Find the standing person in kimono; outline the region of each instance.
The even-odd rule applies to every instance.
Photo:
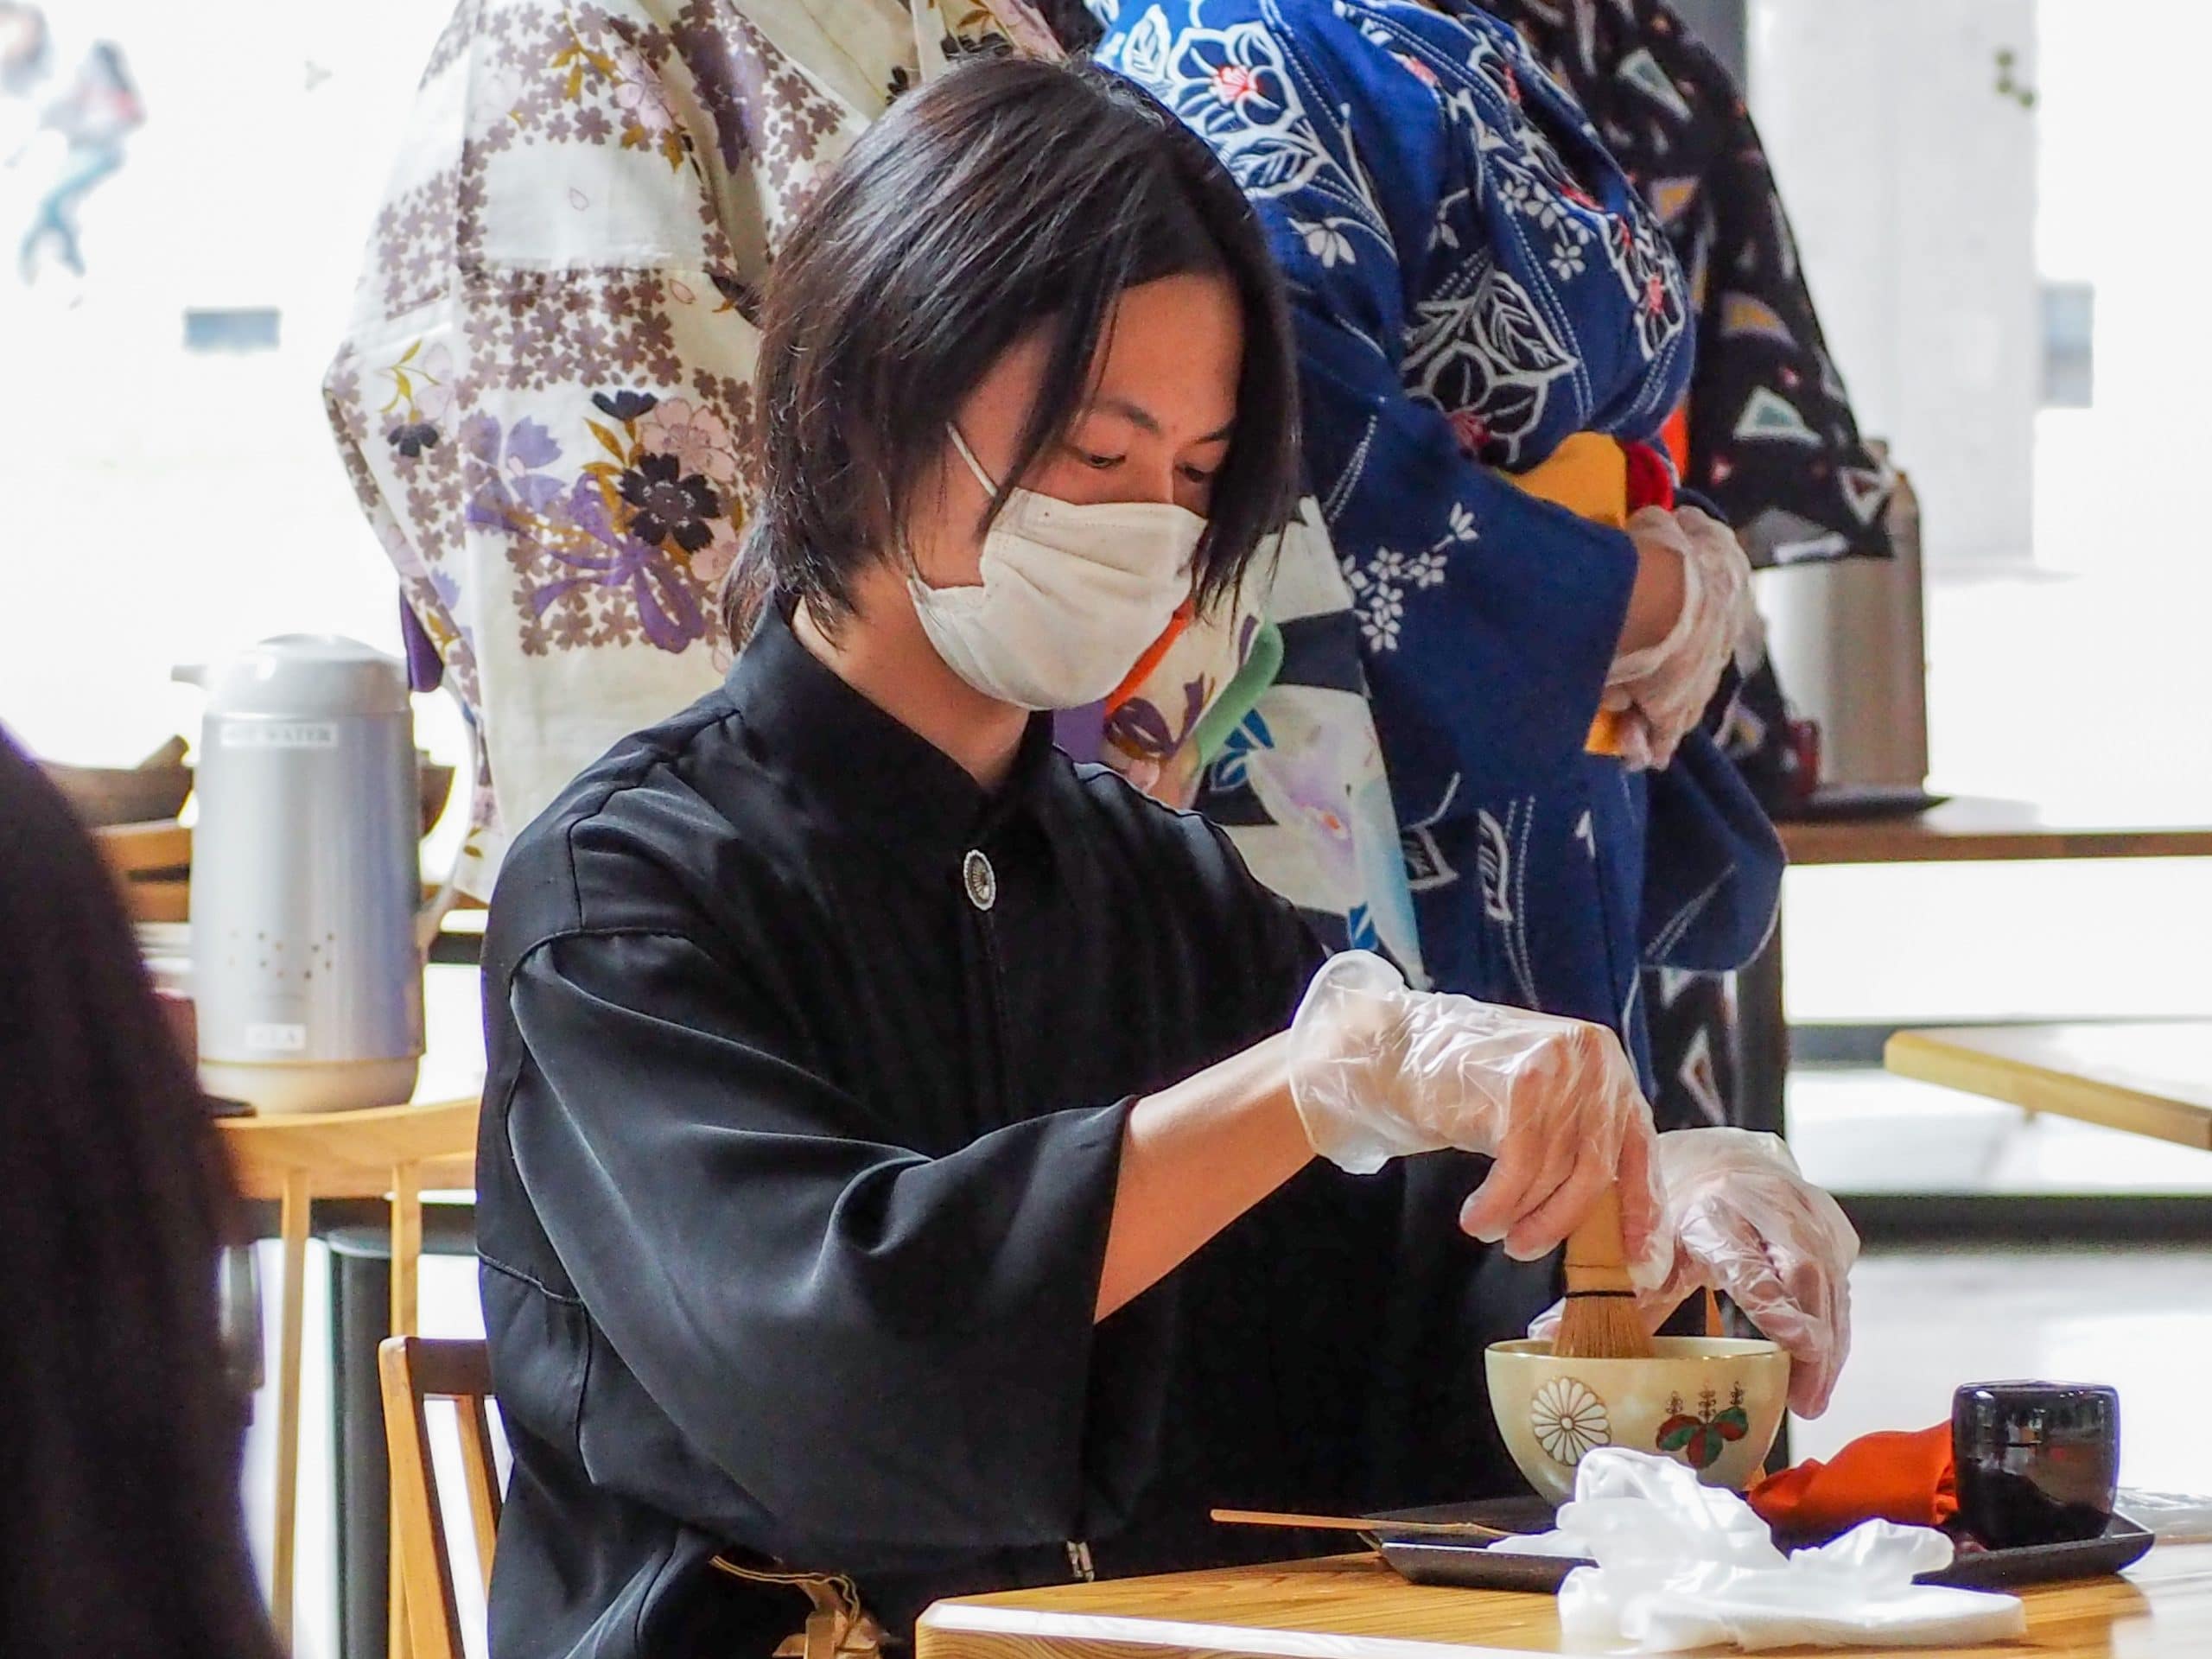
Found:
[[[958,69],[893,107],[798,218],[768,289],[760,369],[760,490],[730,630],[747,641],[721,688],[612,748],[516,840],[493,900],[485,946],[488,1070],[477,1184],[486,1325],[515,1466],[491,1596],[493,1659],[747,1659],[769,1653],[815,1600],[827,1646],[902,1637],[931,1600],[962,1591],[1274,1556],[1286,1541],[1224,1534],[1205,1520],[1209,1502],[1339,1510],[1493,1489],[1510,1478],[1480,1389],[1482,1344],[1526,1321],[1488,1269],[1542,1258],[1608,1185],[1659,1302],[1716,1278],[1791,1350],[1797,1404],[1819,1409],[1847,1344],[1848,1227],[1757,1136],[1656,1136],[1622,1045],[1603,1027],[1412,989],[1376,955],[1322,955],[1291,907],[1254,880],[1219,830],[1055,749],[1051,715],[1103,697],[1182,607],[1232,593],[1295,497],[1296,378],[1280,282],[1249,206],[1202,143],[1135,87],[1113,76],[1007,59]]]
[[[1052,36],[1022,0],[473,0],[457,6],[392,141],[398,154],[366,247],[351,322],[324,378],[325,409],[349,480],[398,580],[415,689],[447,687],[462,704],[473,731],[476,772],[457,887],[488,898],[508,839],[611,742],[711,690],[728,659],[715,601],[749,516],[760,291],[790,221],[822,174],[895,99],[966,54],[1002,47],[1056,57]]]
[[[1639,969],[1646,961],[1719,970],[1746,960],[1770,925],[1783,861],[1770,825],[1701,724],[1749,616],[1747,566],[1732,535],[1694,508],[1628,510],[1652,460],[1624,446],[1655,438],[1688,385],[1694,344],[1684,279],[1656,222],[1573,100],[1537,68],[1510,28],[1455,0],[1095,0],[1101,60],[1155,92],[1211,145],[1254,201],[1288,280],[1299,343],[1306,467],[1351,588],[1364,671],[1404,842],[1423,962],[1438,986],[1609,1024],[1645,1056]],[[1624,754],[1589,752],[1600,715],[1618,715]],[[1594,493],[1566,475],[1611,469]]]
[[[427,67],[365,259],[353,321],[325,379],[326,407],[350,480],[400,580],[408,652],[417,690],[446,684],[468,714],[478,765],[458,887],[488,896],[508,838],[613,741],[710,690],[728,658],[714,601],[753,510],[759,294],[790,222],[822,175],[893,101],[967,54],[1004,49],[1052,61],[1061,48],[1027,0],[489,0],[460,8]],[[1262,878],[1297,903],[1328,944],[1381,948],[1422,981],[1399,845],[1341,574],[1319,532],[1288,535],[1265,563],[1283,652],[1261,713],[1265,749],[1240,736],[1242,809],[1217,799],[1213,809]],[[1153,695],[1181,737],[1239,666],[1232,649],[1169,659]],[[1078,759],[1096,753],[1099,712],[1061,728]]]
[[[1782,200],[1743,96],[1725,66],[1700,43],[1663,0],[1484,0],[1485,9],[1516,27],[1540,61],[1583,107],[1632,184],[1658,217],[1688,279],[1698,343],[1687,404],[1668,434],[1685,480],[1719,507],[1758,566],[1893,556],[1888,514],[1895,478],[1885,457],[1862,439],[1841,378],[1830,355]],[[1662,1126],[1725,1122],[1735,1103],[1732,1008],[1724,980],[1661,968],[1646,976],[1656,1087],[1653,1106]],[[1785,808],[1796,779],[1784,698],[1770,661],[1746,654],[1745,686],[1718,737],[1770,812]]]

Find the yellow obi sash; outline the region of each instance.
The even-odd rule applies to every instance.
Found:
[[[1568,435],[1543,462],[1523,473],[1502,474],[1526,493],[1560,506],[1591,521],[1618,530],[1624,529],[1629,514],[1627,454],[1619,442],[1609,435],[1585,432]],[[1596,715],[1585,745],[1587,753],[1615,756],[1622,752],[1621,727],[1624,715],[1601,709]]]

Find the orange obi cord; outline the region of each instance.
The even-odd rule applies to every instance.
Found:
[[[1195,598],[1186,598],[1173,613],[1161,634],[1145,652],[1134,667],[1103,704],[1109,716],[1134,696],[1192,623],[1195,613]]]
[[[1661,443],[1672,462],[1672,470],[1676,477],[1688,474],[1690,440],[1688,422],[1689,403],[1686,398],[1668,418],[1662,429]]]

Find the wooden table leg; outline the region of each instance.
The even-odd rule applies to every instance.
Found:
[[[422,1243],[422,1213],[419,1165],[397,1165],[392,1172],[391,1330],[395,1336],[418,1335],[419,1304],[419,1268]],[[397,1510],[400,1496],[396,1482],[391,1488],[389,1529],[389,1659],[409,1659],[411,1647],[405,1608],[402,1551],[397,1545],[402,1535]],[[433,1526],[440,1524],[439,1517],[432,1516]]]
[[[300,1436],[304,1273],[310,1208],[309,1179],[306,1170],[286,1171],[280,1197],[280,1235],[283,1254],[280,1299],[278,1438],[272,1554],[272,1615],[281,1649],[289,1652],[293,1638]]]
[[[391,1205],[391,1326],[393,1335],[416,1336],[419,1314],[419,1268],[423,1241],[423,1214],[420,1187],[421,1166],[409,1163],[394,1168]]]

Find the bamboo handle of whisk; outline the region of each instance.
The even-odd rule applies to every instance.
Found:
[[[1567,1238],[1565,1257],[1566,1284],[1569,1294],[1633,1294],[1628,1270],[1618,1189],[1608,1187]]]

